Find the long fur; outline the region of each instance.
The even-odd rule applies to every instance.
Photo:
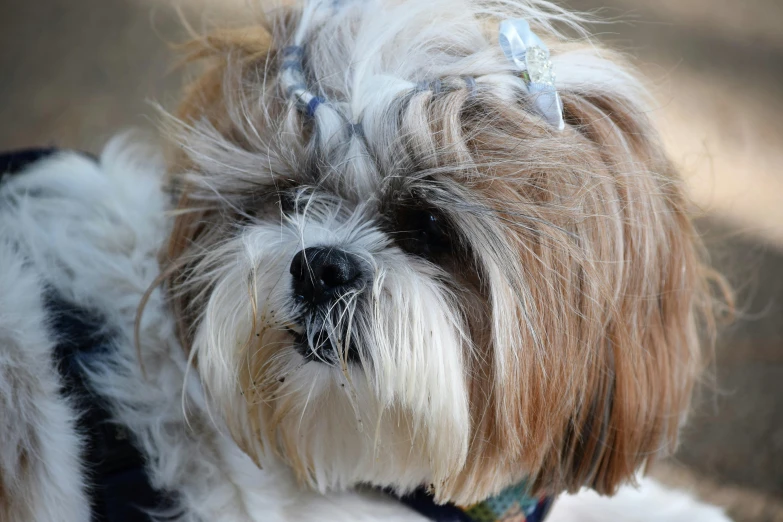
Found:
[[[563,33],[581,33],[580,18],[544,1],[369,0],[360,2],[312,2],[269,10],[260,21],[202,36],[184,47],[205,71],[187,88],[178,114],[165,120],[176,149],[169,164],[128,138],[110,142],[98,165],[73,153],[43,162],[1,186],[0,238],[15,247],[10,265],[34,274],[13,276],[14,285],[29,284],[34,296],[47,284],[77,305],[100,312],[116,336],[114,354],[89,366],[93,386],[111,400],[117,420],[128,427],[146,457],[153,485],[175,493],[177,520],[418,520],[417,515],[360,485],[407,492],[424,485],[438,501],[471,504],[527,477],[537,494],[587,489],[612,495],[653,458],[673,452],[713,326],[706,273],[678,174],[667,159],[645,114],[645,93],[620,57],[590,45],[569,43]],[[7,402],[22,387],[33,387],[11,410],[24,417],[16,432],[0,427],[0,440],[36,441],[44,422],[61,425],[60,456],[37,464],[73,478],[70,492],[45,488],[54,506],[58,494],[83,507],[84,481],[76,455],[80,445],[67,399],[59,397],[50,355],[52,338],[8,337],[1,329],[0,400]],[[523,82],[497,46],[497,20],[524,16],[551,45],[567,127],[560,133],[535,114]],[[357,260],[362,283],[315,313],[293,298],[290,265],[296,253],[313,246],[342,250]],[[280,89],[280,50],[290,44],[305,45],[308,88],[326,100],[308,119]],[[427,257],[407,249],[403,224],[411,209],[437,213],[452,239],[447,255]],[[22,454],[3,444],[0,453],[0,495],[45,475],[20,480]],[[12,320],[5,326],[31,336],[42,317],[39,302],[30,297],[31,325]],[[20,378],[2,366],[38,342]],[[710,521],[723,517],[695,503],[682,503],[682,514],[710,513]],[[0,514],[33,510],[31,500],[20,500]],[[590,509],[590,494],[582,492],[571,501]],[[49,404],[55,413],[34,417],[35,408]],[[644,482],[651,498],[666,494]]]

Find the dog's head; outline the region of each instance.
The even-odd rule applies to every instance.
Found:
[[[186,341],[209,396],[239,444],[255,459],[283,459],[304,483],[323,490],[368,483],[404,491],[427,485],[439,500],[472,503],[528,476],[542,492],[587,486],[609,493],[653,456],[673,449],[700,361],[697,325],[708,313],[696,238],[688,217],[680,179],[667,160],[644,112],[643,92],[614,54],[557,39],[551,24],[572,24],[575,19],[543,2],[368,0],[283,9],[261,24],[217,32],[191,45],[192,56],[207,59],[208,71],[190,86],[182,107],[176,139],[181,152],[173,180],[181,193],[169,249],[170,287]],[[566,128],[559,130],[538,114],[519,71],[497,44],[498,20],[523,16],[550,42]],[[303,86],[284,82],[291,54],[299,53]],[[292,89],[304,89],[312,95],[305,107]]]

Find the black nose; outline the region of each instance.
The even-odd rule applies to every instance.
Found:
[[[331,301],[339,296],[341,292],[353,286],[358,280],[361,272],[359,262],[356,256],[336,248],[322,247],[311,247],[298,252],[294,257],[290,266],[290,272],[293,277],[293,286],[294,296],[299,300],[313,304],[321,304]]]

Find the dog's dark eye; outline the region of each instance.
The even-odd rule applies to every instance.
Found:
[[[279,207],[281,212],[288,214],[296,212],[296,200],[295,195],[288,191],[283,191],[278,194],[278,201]]]
[[[435,209],[425,206],[406,206],[398,208],[395,222],[395,232],[394,236],[397,243],[402,249],[409,253],[431,259],[450,252],[452,248],[452,238],[447,219]]]

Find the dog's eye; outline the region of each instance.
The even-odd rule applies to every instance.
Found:
[[[295,195],[287,191],[283,191],[278,194],[278,204],[281,212],[288,214],[294,213],[296,210],[296,200]]]
[[[452,248],[452,240],[448,222],[444,216],[434,208],[423,206],[403,206],[397,211],[395,227],[395,239],[400,248],[409,253],[431,259],[450,252]]]

